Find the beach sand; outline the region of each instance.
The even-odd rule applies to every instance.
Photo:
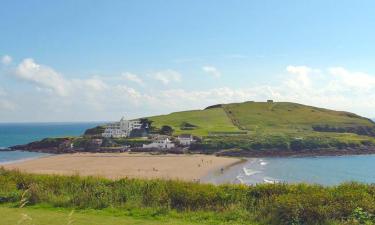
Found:
[[[77,153],[75,154],[64,154],[51,156],[3,165],[4,169],[17,169],[25,172],[43,174],[50,174],[71,175],[76,174],[86,176],[99,176],[113,179],[117,179],[126,177],[133,178],[144,178],[149,179],[153,178],[172,179],[176,179],[188,181],[196,181],[210,173],[214,172],[231,165],[240,162],[240,159],[235,158],[219,157],[207,155],[174,155],[170,154],[164,155],[153,155],[142,153],[130,154],[132,153]]]

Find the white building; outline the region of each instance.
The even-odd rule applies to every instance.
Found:
[[[163,137],[155,139],[152,143],[148,144],[143,144],[143,148],[149,148],[166,149],[170,149],[175,147],[175,144],[168,139],[170,138],[164,137],[166,138]]]
[[[114,138],[127,137],[129,136],[131,131],[135,129],[141,129],[142,125],[140,121],[141,120],[125,120],[125,118],[123,116],[120,121],[108,124],[106,126],[104,133],[102,133],[102,136],[108,138]]]
[[[191,145],[194,141],[194,139],[192,135],[190,134],[182,134],[177,137],[178,142],[182,145],[187,146]]]

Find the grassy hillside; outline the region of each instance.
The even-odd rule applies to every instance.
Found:
[[[296,132],[313,131],[313,126],[326,126],[338,128],[359,127],[375,127],[373,122],[366,118],[361,117],[352,113],[336,111],[309,106],[294,103],[280,102],[271,103],[261,102],[246,102],[244,103],[238,103],[218,105],[214,108],[207,109],[172,113],[168,115],[149,117],[150,120],[154,121],[153,126],[158,127],[165,125],[172,126],[176,133],[186,132],[198,135],[205,135],[211,132],[230,132],[242,130],[256,132],[254,131],[281,132]],[[187,131],[181,129],[183,123],[189,123],[198,127]]]
[[[368,119],[352,113],[325,109],[293,103],[283,102],[243,102],[245,103],[222,104],[209,107],[204,110],[178,112],[166,115],[152,117],[148,118],[153,121],[153,126],[159,128],[164,125],[170,125],[174,130],[174,135],[182,133],[190,133],[197,136],[201,136],[203,140],[191,147],[194,150],[203,150],[210,154],[221,150],[230,149],[238,149],[245,150],[240,155],[245,155],[256,150],[264,149],[293,150],[340,149],[361,148],[368,153],[375,145],[375,123]],[[188,129],[184,129],[186,124],[192,125]],[[229,151],[228,155],[233,154]]]
[[[171,114],[151,117],[148,118],[154,123],[152,125],[159,128],[164,125],[169,125],[174,129],[176,134],[183,133],[193,133],[196,135],[203,136],[208,134],[208,132],[229,131],[227,132],[236,131],[240,131],[231,121],[226,114],[223,108],[213,108],[215,109],[187,111],[172,113]],[[185,122],[196,127],[190,130],[183,130]]]
[[[335,111],[326,109],[303,105],[294,103],[282,102],[269,103],[257,102],[249,102],[245,103],[238,103],[223,105],[224,109],[233,120],[238,127],[245,130],[255,130],[260,128],[272,130],[275,129],[300,131],[307,130],[312,130],[312,125],[326,125],[334,127],[372,126],[375,124],[370,120],[348,112]]]

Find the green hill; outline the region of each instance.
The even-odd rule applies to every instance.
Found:
[[[154,122],[151,124],[155,127],[159,128],[165,125],[171,126],[175,131],[176,134],[183,133],[192,133],[201,136],[208,135],[209,132],[221,132],[223,131],[228,132],[239,131],[239,128],[233,124],[230,117],[229,118],[223,108],[212,108],[214,109],[200,110],[188,111],[172,113],[171,114],[151,117],[147,118]]]
[[[160,127],[164,125],[169,125],[174,129],[176,134],[189,132],[198,135],[203,136],[207,135],[211,132],[232,132],[239,131],[256,132],[260,130],[267,132],[285,132],[290,133],[312,131],[317,127],[337,129],[342,128],[343,130],[362,128],[374,128],[375,124],[370,120],[352,113],[325,109],[293,103],[283,102],[243,102],[245,103],[222,104],[209,107],[204,110],[199,110],[178,112],[160,116],[149,117],[155,127]],[[193,125],[186,128],[186,124]]]
[[[331,149],[331,154],[348,154],[371,153],[375,151],[375,123],[369,119],[347,112],[331,110],[293,103],[285,102],[246,102],[242,103],[224,104],[210,106],[203,110],[177,112],[165,115],[151,117],[147,119],[153,121],[152,125],[156,131],[165,125],[173,127],[173,134],[189,133],[201,137],[202,141],[195,144],[191,149],[201,150],[207,153],[222,152],[231,152],[227,155],[271,155],[264,151],[260,152],[257,150],[272,150],[277,155],[294,154],[296,150],[314,150]],[[315,153],[321,155],[329,151]]]

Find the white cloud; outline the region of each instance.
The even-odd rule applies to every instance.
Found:
[[[173,82],[180,82],[182,77],[180,73],[176,71],[172,70],[166,70],[162,71],[159,71],[152,74],[151,75],[153,78],[161,82],[166,85],[167,85]]]
[[[12,103],[9,99],[8,93],[5,90],[0,87],[0,110],[13,110],[17,107],[16,106],[13,102]]]
[[[3,110],[8,110],[12,111],[16,109],[16,105],[8,100],[4,99],[0,99],[0,109]]]
[[[108,86],[105,82],[100,79],[96,78],[91,78],[87,79],[79,79],[73,80],[75,85],[90,90],[98,92],[106,90],[108,87]]]
[[[132,73],[126,72],[127,73],[123,73],[122,76],[124,79],[137,83],[137,84],[142,85],[144,84],[143,80],[137,75]]]
[[[335,77],[335,82],[338,82],[340,86],[344,86],[348,88],[363,89],[367,90],[374,89],[375,87],[375,76],[361,72],[355,72],[349,71],[344,68],[340,67],[333,67],[328,69],[329,73]]]
[[[45,88],[54,92],[61,96],[67,96],[69,92],[69,85],[67,81],[58,73],[50,67],[37,64],[33,59],[29,58],[23,60],[17,67],[15,71],[14,75],[23,80],[27,81],[36,85],[41,88]]]
[[[294,66],[290,65],[286,67],[287,72],[288,72],[292,74],[303,75],[307,75],[313,70],[309,67],[305,66]]]
[[[221,77],[221,73],[216,67],[212,66],[203,66],[202,69],[203,71],[212,76],[217,78]]]
[[[251,100],[258,101],[264,101],[269,98],[278,101],[288,101],[340,110],[353,111],[362,115],[373,116],[368,114],[375,111],[375,75],[359,72],[355,72],[339,67],[318,69],[305,66],[287,66],[281,79],[275,85],[255,85],[235,88],[227,86],[208,89],[206,88],[192,90],[159,85],[155,90],[150,88],[138,90],[129,84],[125,85],[120,83],[116,79],[102,81],[105,78],[93,77],[82,79],[70,79],[48,66],[40,65],[31,59],[26,59],[14,68],[13,74],[18,78],[28,82],[42,91],[29,93],[24,90],[15,90],[7,89],[8,93],[0,88],[0,110],[0,119],[5,118],[5,109],[12,110],[22,118],[28,115],[30,105],[38,105],[38,110],[34,110],[30,120],[37,118],[41,120],[59,120],[63,115],[66,120],[108,120],[115,119],[124,114],[135,117],[151,115],[176,111],[203,108],[209,105],[221,103],[239,102]],[[173,70],[166,70],[150,74],[151,77],[167,85],[172,83],[181,81],[181,74]],[[136,74],[125,73],[120,77],[136,83],[144,82]],[[38,113],[39,117],[33,115]],[[14,116],[9,114],[8,118]]]
[[[4,55],[1,59],[2,64],[4,65],[8,65],[12,63],[12,57],[8,55]]]
[[[124,96],[131,99],[132,100],[137,100],[141,98],[142,97],[141,93],[137,91],[133,88],[129,87],[125,85],[119,85],[115,86],[115,88],[116,92],[121,96]]]

